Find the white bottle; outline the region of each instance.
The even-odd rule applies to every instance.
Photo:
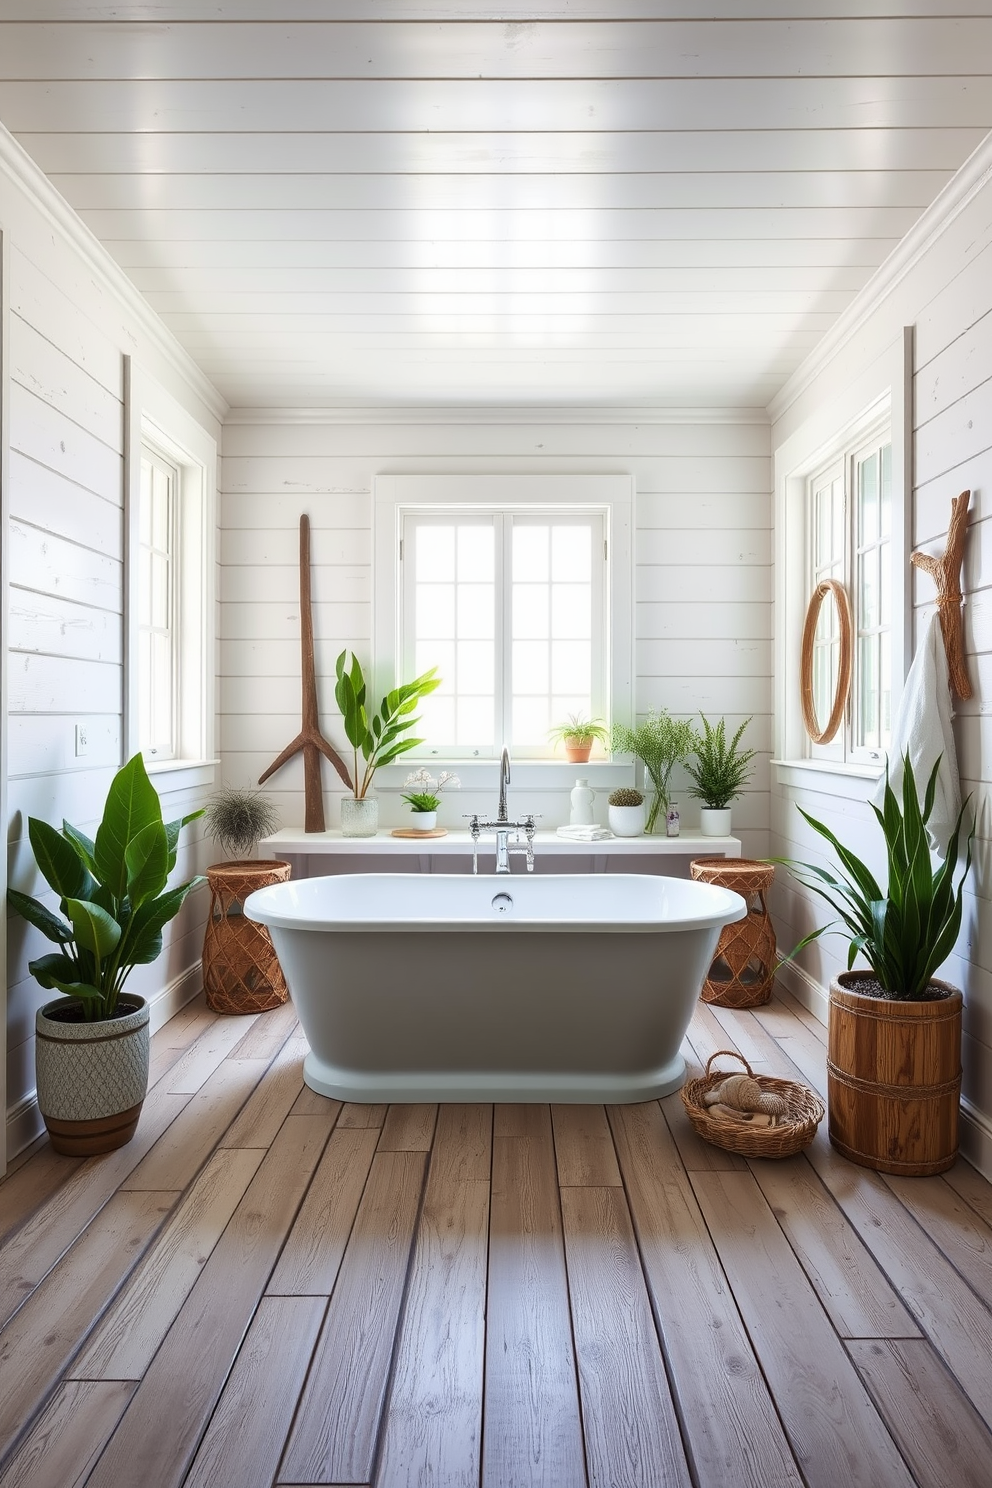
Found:
[[[588,784],[588,779],[577,779],[570,795],[571,805],[569,823],[573,826],[594,824],[593,804],[595,799],[595,794]]]

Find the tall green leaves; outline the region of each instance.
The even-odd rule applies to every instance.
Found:
[[[366,796],[376,770],[421,744],[423,740],[407,735],[419,720],[411,716],[422,698],[435,690],[441,683],[434,667],[411,682],[389,691],[382,700],[378,711],[370,716],[366,707],[367,687],[360,664],[354,654],[347,665],[348,651],[343,651],[336,660],[335,698],[342,717],[344,730],[353,752],[352,788],[357,799]],[[365,763],[363,768],[359,763],[359,753]]]
[[[826,826],[799,808],[807,823],[833,847],[843,871],[839,877],[816,865],[781,859],[798,880],[832,906],[849,940],[848,968],[862,953],[888,997],[906,1000],[922,1000],[935,973],[952,950],[961,928],[963,884],[971,865],[973,826],[962,844],[962,829],[968,803],[963,804],[940,866],[933,868],[926,828],[934,804],[939,760],[931,773],[921,806],[910,759],[905,757],[901,807],[887,776],[882,808],[872,806],[886,845],[888,883],[884,893],[865,864],[839,841]],[[792,954],[825,933],[839,929],[835,921],[805,938]],[[963,853],[963,869],[955,884],[955,876]]]
[[[181,828],[203,813],[197,811],[177,821],[164,824],[159,799],[138,755],[119,771],[112,782],[95,842],[65,822],[61,832],[39,820],[29,819],[29,836],[39,870],[58,896],[61,919],[38,900],[13,889],[7,893],[11,906],[60,949],[30,962],[28,967],[41,986],[82,1000],[88,1019],[113,1017],[125,980],[135,965],[152,963],[162,949],[162,927],[177,914],[189,892],[204,880],[197,878],[169,891],[166,883],[174,866]]]

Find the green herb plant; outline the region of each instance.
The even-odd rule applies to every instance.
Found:
[[[926,828],[934,805],[939,759],[931,772],[922,807],[908,754],[903,760],[902,808],[888,780],[888,768],[882,808],[871,806],[883,833],[887,856],[888,883],[884,892],[864,863],[838,840],[831,830],[799,807],[807,823],[831,845],[842,866],[839,874],[813,864],[778,858],[801,883],[825,900],[840,918],[804,937],[791,956],[825,933],[840,933],[848,939],[848,971],[860,953],[865,958],[885,997],[897,1000],[925,1001],[933,976],[952,951],[961,927],[963,883],[972,862],[973,825],[962,843],[962,829],[969,800],[965,800],[949,839],[944,861],[934,869]],[[955,875],[962,856],[965,864],[955,886]]]
[[[37,899],[13,889],[7,890],[10,905],[59,949],[28,963],[30,972],[44,989],[57,991],[80,1001],[86,1022],[114,1018],[125,981],[135,965],[154,963],[162,949],[162,929],[179,911],[188,894],[205,880],[199,876],[169,890],[166,883],[176,864],[178,838],[183,827],[204,813],[197,811],[169,824],[163,822],[160,800],[147,775],[141,756],[136,754],[113,778],[94,842],[65,821],[60,831],[39,819],[29,818],[29,838],[40,873],[59,897],[58,916]]]
[[[690,721],[673,718],[666,709],[650,711],[645,720],[633,726],[615,725],[613,732],[613,748],[615,752],[633,754],[642,761],[654,791],[645,829],[648,834],[653,831],[661,808],[667,813],[670,802],[670,780],[674,768],[685,761],[697,748],[699,737]]]
[[[751,719],[746,719],[738,728],[728,743],[726,735],[726,720],[721,718],[717,724],[712,724],[701,714],[703,732],[694,750],[696,763],[686,762],[686,771],[694,783],[689,792],[690,797],[702,801],[708,809],[725,810],[741,793],[752,773],[751,762],[757,753],[754,749],[739,750],[740,741]]]
[[[335,698],[343,719],[344,731],[353,751],[353,770],[350,782],[355,799],[364,800],[377,770],[425,741],[405,735],[419,720],[412,716],[421,699],[435,690],[441,683],[434,667],[414,680],[386,693],[377,712],[370,715],[366,707],[367,687],[361,665],[352,653],[350,666],[346,663],[349,654],[346,649],[337,657]]]
[[[609,731],[605,723],[600,719],[586,719],[582,714],[569,714],[565,721],[549,731],[548,739],[552,744],[563,743],[584,746],[588,743],[597,742],[607,746],[609,742]]]

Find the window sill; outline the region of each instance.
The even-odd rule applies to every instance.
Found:
[[[872,786],[884,774],[884,766],[849,762],[845,763],[806,759],[784,760],[774,758],[771,762],[775,770],[777,784],[818,790],[824,793],[866,799]]]
[[[216,768],[221,761],[215,759],[200,761],[181,760],[156,763],[146,761],[146,770],[160,796],[215,784]]]

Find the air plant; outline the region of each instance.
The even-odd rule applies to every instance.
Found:
[[[279,814],[269,799],[261,793],[251,788],[224,787],[211,797],[205,810],[205,829],[208,836],[219,843],[224,852],[233,858],[244,858],[255,854],[260,839],[271,834],[279,825]]]

